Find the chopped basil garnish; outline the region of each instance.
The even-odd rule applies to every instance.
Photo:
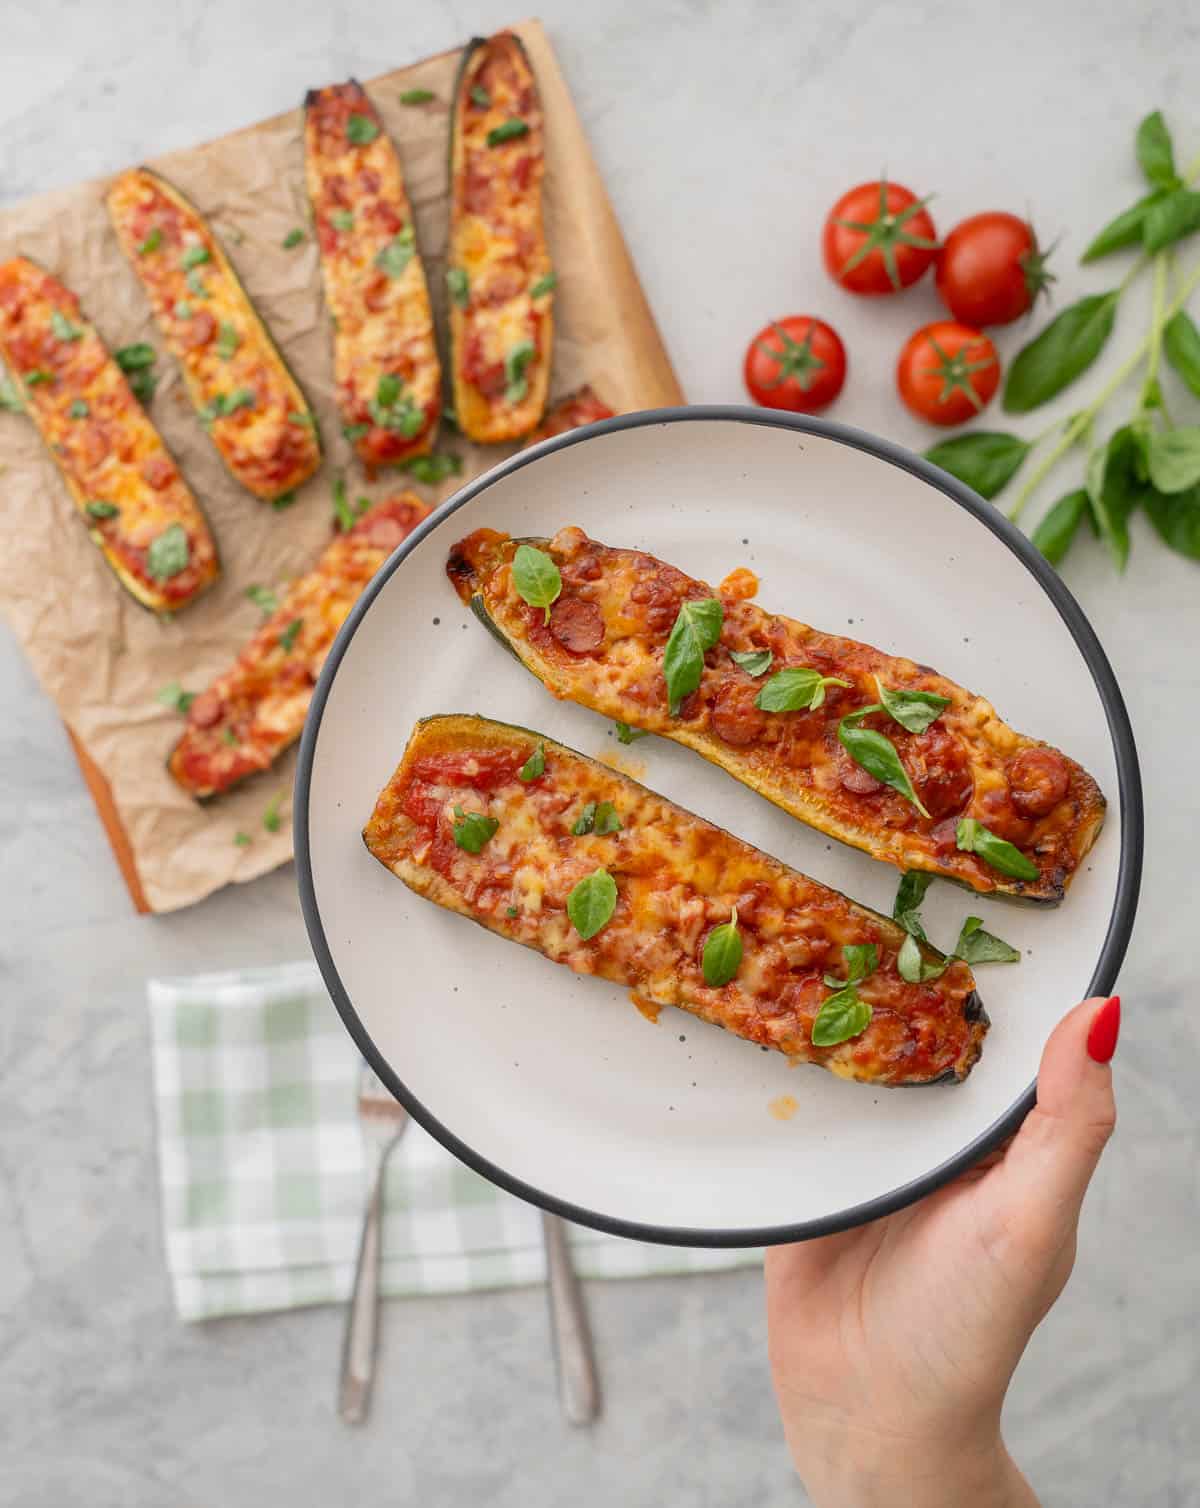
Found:
[[[919,915],[919,909],[934,876],[928,872],[912,871],[904,874],[899,884],[892,912],[893,917],[906,931],[919,940],[926,940],[926,934]]]
[[[638,739],[649,736],[649,730],[636,730],[626,723],[618,720],[614,725],[618,742],[624,745],[629,745]]]
[[[252,841],[251,835],[243,831],[237,831],[233,836],[232,841],[235,846],[242,847],[249,847]]]
[[[846,945],[843,950],[847,974],[845,981],[825,974],[824,983],[835,992],[824,1001],[813,1023],[811,1040],[815,1046],[833,1046],[860,1034],[872,1019],[872,1008],[858,996],[856,985],[878,968],[878,950],[875,944]]]
[[[266,614],[272,614],[278,606],[278,598],[273,591],[260,585],[252,585],[245,589],[245,596]]]
[[[63,342],[73,342],[82,338],[84,332],[82,328],[74,324],[59,310],[55,308],[50,315],[50,324],[52,332],[56,339]]]
[[[824,703],[828,684],[846,687],[851,683],[837,677],[823,675],[817,670],[807,667],[791,667],[778,672],[764,685],[755,698],[755,705],[763,710],[777,713],[818,708]]]
[[[129,377],[129,385],[136,398],[144,405],[148,404],[153,397],[159,380],[152,370],[144,369],[133,373]]]
[[[885,735],[859,726],[859,721],[871,713],[884,710],[881,704],[872,704],[842,718],[838,726],[838,738],[852,760],[876,779],[894,789],[912,803],[924,817],[929,818],[930,814],[919,799],[895,746]]]
[[[511,117],[487,132],[486,138],[487,146],[493,147],[527,135],[529,131],[529,126],[527,122],[515,117]]]
[[[511,348],[505,358],[506,389],[504,395],[506,401],[511,403],[520,402],[527,396],[528,388],[526,370],[536,354],[536,349],[532,341],[524,339]]]
[[[198,270],[194,268],[185,273],[185,281],[190,291],[197,297],[204,299],[211,299],[211,293],[204,283]]]
[[[231,359],[238,349],[240,344],[240,336],[235,326],[227,321],[220,324],[216,349],[218,356],[225,361]]]
[[[572,826],[571,831],[573,835],[580,836],[588,834],[593,831],[595,824],[597,805],[596,801],[588,801],[584,806],[579,816]]]
[[[105,501],[97,500],[90,500],[85,505],[85,511],[89,517],[100,520],[116,517],[120,510],[116,505]]]
[[[422,88],[413,88],[400,93],[399,98],[400,103],[407,106],[413,106],[427,103],[435,99],[436,95],[433,91]]]
[[[54,383],[56,379],[55,374],[45,369],[34,369],[24,375],[26,386],[30,388],[47,383]]]
[[[476,812],[465,814],[461,805],[455,805],[453,810],[456,820],[453,826],[454,843],[461,849],[473,854],[478,854],[499,828],[499,820]]]
[[[409,396],[403,393],[400,378],[393,374],[385,373],[379,378],[375,397],[368,401],[368,410],[374,422],[381,427],[399,432],[406,438],[414,438],[425,424],[425,412],[414,404]]]
[[[723,627],[723,607],[718,598],[683,601],[665,647],[663,665],[671,716],[678,715],[680,702],[700,685],[705,653],[717,644]]]
[[[329,218],[332,225],[339,231],[348,232],[354,227],[354,215],[349,211],[340,209],[331,212]]]
[[[174,314],[176,318],[183,320],[190,320],[192,317],[192,307],[187,301],[181,300],[174,305]]]
[[[749,675],[753,678],[757,678],[763,675],[770,667],[773,661],[773,650],[768,649],[746,652],[730,651],[731,659]]]
[[[410,225],[401,230],[376,256],[375,263],[389,278],[396,279],[401,276],[414,256],[415,245],[413,229]]]
[[[262,817],[262,825],[265,830],[272,833],[279,832],[281,824],[280,808],[288,793],[286,789],[278,792],[267,805]]]
[[[465,308],[469,300],[469,283],[468,276],[465,270],[459,267],[448,267],[445,275],[448,292],[453,302],[461,308]]]
[[[462,460],[460,456],[450,453],[434,453],[410,458],[403,463],[403,468],[419,481],[427,485],[436,485],[449,476],[459,474],[462,469]]]
[[[1011,843],[999,837],[974,818],[960,818],[956,830],[956,842],[958,850],[976,854],[991,867],[1007,876],[1021,880],[1034,881],[1040,877],[1039,867]]]
[[[353,444],[370,432],[371,425],[367,423],[350,424],[342,427],[343,436],[349,443]]]
[[[530,290],[530,297],[535,298],[543,296],[557,288],[557,274],[552,270],[534,283]]]
[[[340,475],[335,481],[333,487],[333,502],[336,528],[341,532],[346,532],[354,526],[356,519],[370,508],[370,498],[361,495],[352,506],[349,500],[344,479]]]
[[[156,700],[168,708],[181,714],[186,714],[195,699],[195,693],[187,692],[182,689],[178,681],[172,681],[161,688],[156,694]]]
[[[237,745],[240,741],[239,737],[235,730],[230,726],[225,726],[222,730],[221,736],[224,743],[232,747]]]
[[[922,983],[941,976],[949,965],[950,960],[945,958],[938,960],[925,959],[918,936],[910,932],[906,936],[897,956],[897,970],[901,978],[910,983]]]
[[[311,430],[315,428],[315,421],[313,415],[309,412],[290,411],[287,416],[287,422],[295,426]]]
[[[561,573],[549,554],[527,544],[520,544],[516,550],[512,565],[512,575],[515,588],[524,601],[533,607],[545,609],[545,621],[549,624],[551,604],[560,596],[562,588]]]
[[[144,255],[156,251],[162,244],[163,235],[160,227],[153,227],[137,248],[139,255]]]
[[[303,624],[302,617],[291,620],[279,637],[278,644],[285,652],[290,652],[295,645]]]
[[[518,773],[518,778],[522,781],[528,783],[540,778],[545,772],[545,754],[544,743],[539,742],[535,749],[522,766]]]
[[[519,914],[517,906],[511,905],[506,908],[506,916],[510,918],[515,918]]]
[[[179,574],[188,567],[190,556],[190,548],[187,534],[182,525],[176,522],[171,524],[150,543],[146,556],[146,568],[149,575],[158,580],[167,580]]]
[[[491,97],[487,90],[480,85],[476,85],[471,88],[469,95],[472,102],[478,107],[484,109],[490,108],[491,102]]]
[[[718,925],[711,930],[705,943],[702,956],[702,971],[705,982],[712,988],[720,988],[727,984],[735,977],[743,958],[743,944],[737,924],[737,909],[735,905],[729,922]]]
[[[350,115],[347,123],[346,132],[347,139],[351,144],[364,145],[371,143],[380,133],[380,128],[373,120],[366,116],[356,113]]]
[[[950,703],[951,699],[931,692],[916,690],[899,690],[885,687],[877,674],[875,680],[883,708],[894,721],[911,733],[923,733],[941,714]]]
[[[622,822],[614,804],[609,801],[602,801],[596,808],[593,832],[599,836],[609,835],[622,830]]]
[[[1020,951],[982,928],[982,918],[968,916],[964,922],[953,954],[972,966],[984,963],[1001,962],[1019,962],[1021,957]]]
[[[303,242],[305,238],[305,234],[303,230],[297,227],[290,230],[283,239],[281,244],[283,249],[292,249]]]
[[[844,945],[843,950],[843,957],[848,977],[842,979],[828,975],[824,976],[825,982],[830,988],[838,988],[861,981],[878,969],[878,948],[875,943]]]
[[[282,511],[292,505],[296,499],[296,493],[294,490],[280,495],[272,500],[271,506],[276,511]]]
[[[617,890],[615,881],[605,869],[598,869],[578,882],[568,895],[567,902],[568,917],[582,940],[588,940],[597,934],[611,919],[616,908]]]
[[[0,371],[0,411],[23,413],[25,405],[15,384]]]
[[[89,406],[85,400],[77,399],[70,404],[68,411],[68,417],[75,419],[80,419],[88,417],[90,412]]]
[[[114,358],[123,372],[128,373],[148,368],[153,365],[156,359],[156,350],[146,342],[139,342],[118,349],[114,354]]]
[[[217,418],[230,416],[241,408],[254,408],[256,396],[254,388],[241,387],[226,395],[217,394],[199,413],[200,420],[207,427]]]
[[[184,250],[180,259],[180,267],[186,271],[204,264],[211,260],[211,255],[208,249],[202,245],[191,245]]]

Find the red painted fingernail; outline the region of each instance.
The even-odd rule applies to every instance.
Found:
[[[1120,996],[1114,995],[1104,1002],[1096,1012],[1089,1029],[1087,1040],[1087,1052],[1094,1061],[1101,1064],[1107,1064],[1114,1055],[1119,1037],[1121,1014]]]

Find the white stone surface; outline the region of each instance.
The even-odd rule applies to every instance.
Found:
[[[569,1432],[557,1413],[540,1293],[394,1303],[387,1314],[383,1375],[370,1428],[349,1435],[332,1411],[341,1316],[331,1310],[183,1329],[170,1309],[157,1223],[143,977],[148,973],[289,959],[306,948],[290,871],[163,920],[134,918],[59,723],[9,636],[0,635],[0,1505],[33,1508],[289,1503],[718,1508],[798,1502],[768,1391],[757,1275],[593,1287],[589,1294],[605,1380],[606,1417],[591,1434]],[[1111,271],[1074,265],[1089,232],[1139,191],[1130,144],[1135,120],[1161,105],[1190,159],[1200,148],[1194,81],[1200,29],[1189,7],[1133,0],[981,3],[614,0],[601,7],[546,0],[542,7],[681,378],[693,401],[739,401],[743,343],[767,316],[816,311],[836,321],[849,345],[852,378],[835,416],[919,447],[930,441],[891,395],[893,356],[908,331],[938,313],[931,288],[882,304],[851,301],[823,276],[817,227],[838,191],[884,168],[919,191],[936,190],[939,226],[982,207],[1031,208],[1045,240],[1061,235],[1059,299],[1107,286]],[[1138,731],[1148,798],[1146,874],[1140,922],[1122,979],[1127,1021],[1116,1065],[1122,1123],[1085,1210],[1077,1274],[1019,1370],[1008,1412],[1009,1441],[1049,1505],[1200,1506],[1200,1320],[1197,1303],[1200,1034],[1194,1002],[1197,632],[1200,569],[1160,549],[1136,520],[1134,558],[1120,582],[1087,540],[1065,571],[1112,655]],[[6,0],[0,56],[0,203],[216,135],[296,102],[308,86],[354,73],[363,77],[516,19],[502,0],[411,4],[150,0]],[[1144,289],[1122,305],[1116,349],[1140,339]],[[1100,383],[1091,378],[1057,405],[1072,412]]]

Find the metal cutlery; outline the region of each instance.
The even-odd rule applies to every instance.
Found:
[[[584,1425],[593,1421],[600,1412],[600,1395],[593,1349],[582,1290],[572,1260],[565,1221],[543,1210],[542,1221],[546,1257],[549,1304],[560,1397],[565,1416],[572,1425]]]

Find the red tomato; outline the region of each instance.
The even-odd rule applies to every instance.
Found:
[[[790,316],[769,324],[754,337],[747,350],[744,363],[744,380],[752,400],[761,405],[796,412],[815,412],[825,407],[837,397],[844,384],[846,369],[845,349],[838,335],[827,323],[808,316]]]
[[[981,412],[997,390],[1002,370],[992,341],[976,329],[950,321],[938,321],[921,328],[910,337],[900,353],[896,375],[897,387],[904,402],[917,416],[939,426],[957,425]]]
[[[970,217],[955,228],[945,242],[938,260],[936,279],[938,293],[955,319],[975,327],[1006,324],[1030,310],[1039,293],[1055,278],[1045,270],[1045,254],[1040,252],[1032,225],[1008,212],[988,212]]]
[[[924,206],[906,187],[883,180],[860,184],[842,196],[828,214],[823,233],[823,254],[828,274],[849,291],[862,295],[882,295],[900,291],[919,280],[936,256],[938,246],[934,225]]]

